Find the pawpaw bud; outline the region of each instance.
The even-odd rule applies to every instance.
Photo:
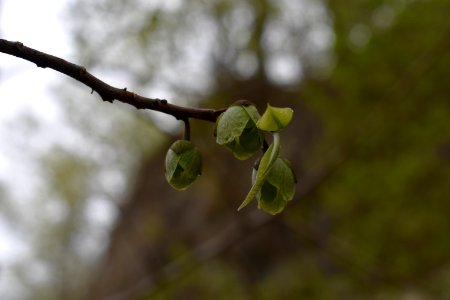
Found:
[[[257,121],[257,127],[261,130],[276,132],[284,128],[292,121],[293,115],[293,110],[288,107],[282,108],[278,107],[274,107],[267,103],[267,108],[262,117]]]
[[[166,155],[165,164],[165,175],[168,182],[172,187],[178,190],[184,190],[190,186],[201,173],[202,163],[201,153],[190,141],[184,140],[178,140],[171,145]]]
[[[295,187],[297,180],[289,162],[285,159],[281,158],[277,158],[269,172],[257,196],[258,202],[258,207],[274,215],[279,213],[284,209],[288,202],[293,199],[295,192]]]
[[[262,147],[263,135],[261,131],[257,128],[256,123],[260,117],[259,113],[254,105],[235,105],[229,107],[225,112],[220,115],[217,121],[216,132],[216,140],[219,145],[224,145],[229,150],[230,150],[237,159],[244,160],[254,155]]]

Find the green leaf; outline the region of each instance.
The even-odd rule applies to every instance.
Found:
[[[218,119],[216,132],[217,136],[216,140],[219,145],[223,145],[232,142],[235,138],[240,136],[246,127],[249,121],[250,117],[245,109],[241,106],[230,106]]]
[[[283,211],[286,205],[286,201],[283,200],[281,196],[277,194],[277,188],[269,182],[265,181],[260,191],[258,198],[258,208],[262,209],[269,213],[273,215],[277,214]]]
[[[254,105],[249,105],[245,106],[242,106],[248,114],[254,123],[256,124],[261,117],[258,111]]]
[[[293,171],[288,161],[281,158],[277,158],[265,180],[265,181],[257,195],[258,201],[258,207],[274,215],[279,213],[283,210],[287,203],[293,199],[295,192],[296,179]]]
[[[201,173],[202,163],[201,155],[199,151],[190,141],[184,140],[175,141],[167,152],[165,163],[165,173],[166,179],[171,186],[178,190],[184,190],[190,186]]]
[[[296,178],[289,161],[283,158],[277,158],[270,171],[268,175],[266,180],[271,184],[277,188],[278,192],[283,200],[287,202],[292,200],[294,196],[295,192],[295,186],[297,182]]]
[[[239,205],[238,211],[239,211],[250,203],[255,197],[261,189],[269,172],[277,158],[279,153],[280,147],[279,134],[274,132],[274,141],[269,147],[262,157],[259,164],[257,171],[254,175],[253,185],[250,190],[246,197],[240,206]]]
[[[262,147],[263,135],[261,131],[256,127],[256,123],[260,116],[255,106],[252,105],[248,106],[235,105],[228,108],[217,120],[216,133],[216,140],[219,145],[223,145],[232,152],[235,157],[241,160],[247,159],[255,154]]]
[[[293,116],[293,110],[290,108],[283,108],[273,107],[269,104],[267,104],[267,108],[262,117],[257,121],[257,126],[260,130],[269,131],[275,132],[280,130],[287,126],[292,120]]]
[[[165,175],[168,182],[170,183],[171,178],[173,177],[179,163],[180,157],[176,152],[171,149],[169,149],[166,155],[165,164]]]

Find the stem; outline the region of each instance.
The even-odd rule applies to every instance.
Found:
[[[188,118],[184,119],[183,119],[185,126],[184,136],[184,140],[190,141],[190,123]]]
[[[192,118],[206,121],[215,122],[217,118],[227,108],[215,109],[210,109],[183,107],[171,104],[165,99],[151,98],[144,97],[129,91],[125,88],[119,88],[111,86],[90,73],[82,66],[77,65],[60,58],[25,46],[21,43],[0,39],[0,52],[21,58],[34,63],[39,67],[44,68],[49,68],[69,76],[91,88],[93,91],[97,92],[104,101],[112,102],[116,100],[129,104],[139,109],[148,109],[168,114],[173,116],[177,119],[183,119]]]
[[[273,138],[273,150],[269,159],[269,163],[265,172],[264,177],[266,177],[270,170],[275,160],[278,156],[280,149],[280,137],[279,132],[272,132]]]

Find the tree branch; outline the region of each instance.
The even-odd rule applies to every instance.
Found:
[[[91,88],[93,91],[97,92],[104,101],[112,102],[116,100],[129,104],[139,109],[148,109],[168,114],[173,116],[177,119],[184,119],[192,118],[206,121],[215,122],[217,118],[225,109],[210,109],[183,107],[168,103],[166,99],[150,98],[144,97],[129,91],[125,88],[122,89],[111,86],[90,73],[82,66],[77,65],[60,58],[25,46],[21,43],[0,39],[0,52],[21,58],[34,63],[39,67],[44,68],[49,68],[69,76]]]

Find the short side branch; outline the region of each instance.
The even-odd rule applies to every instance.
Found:
[[[0,52],[18,57],[34,63],[39,67],[52,69],[71,77],[89,87],[94,91],[97,92],[104,101],[112,102],[116,100],[129,104],[139,109],[148,109],[168,114],[183,120],[191,118],[214,122],[217,118],[225,109],[208,109],[183,107],[168,103],[168,101],[163,99],[144,97],[129,91],[125,88],[122,89],[111,86],[90,73],[82,66],[77,65],[55,56],[47,54],[25,46],[21,43],[0,39]]]

